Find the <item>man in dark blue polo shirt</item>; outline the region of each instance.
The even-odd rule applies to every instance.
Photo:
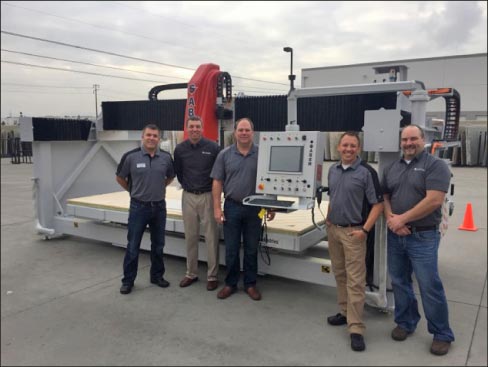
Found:
[[[360,147],[360,140],[357,132],[345,132],[340,138],[337,150],[340,154],[341,160],[329,168],[328,181],[330,201],[326,220],[330,258],[337,285],[337,301],[341,312],[327,318],[328,323],[335,326],[347,324],[351,340],[351,348],[355,351],[362,351],[366,348],[363,335],[365,328],[362,318],[365,300],[367,235],[373,228],[377,219],[383,210],[383,196],[376,171],[359,157]]]
[[[202,226],[207,248],[207,290],[212,291],[218,287],[219,254],[219,243],[220,235],[218,225],[214,218],[213,211],[212,188],[212,180],[210,173],[216,158],[220,150],[218,144],[203,137],[203,122],[199,116],[192,116],[187,119],[186,128],[189,138],[176,146],[174,153],[174,163],[176,175],[183,189],[182,200],[182,212],[184,225],[187,255],[187,268],[185,277],[180,281],[180,287],[186,287],[198,280],[198,251],[200,235],[200,225]]]
[[[420,318],[417,301],[413,288],[412,273],[414,273],[418,283],[429,333],[434,334],[430,352],[436,355],[445,355],[455,337],[449,325],[447,302],[442,282],[438,272],[438,251],[440,239],[439,225],[442,219],[441,207],[449,187],[451,175],[449,168],[444,161],[425,152],[424,132],[418,125],[409,125],[401,132],[401,146],[404,156],[385,168],[382,183],[385,199],[385,215],[388,227],[387,239],[388,243],[387,260],[389,273],[391,277],[395,303],[395,326],[390,336],[397,341],[403,341],[415,330]]]
[[[123,266],[124,273],[120,293],[127,294],[131,292],[137,275],[139,251],[141,242],[145,229],[149,225],[151,240],[151,258],[150,279],[152,283],[164,288],[170,285],[163,277],[165,270],[163,259],[163,250],[165,242],[166,209],[165,194],[165,189],[174,179],[173,161],[169,153],[159,149],[161,133],[159,127],[153,124],[149,124],[142,130],[142,146],[125,153],[122,157],[116,172],[116,180],[123,188],[129,192],[131,197],[128,224],[128,241]]]

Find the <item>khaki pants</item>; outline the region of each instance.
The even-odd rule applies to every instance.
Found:
[[[366,264],[365,266],[366,246],[366,240],[360,242],[347,234],[354,230],[361,228],[359,227],[339,227],[332,224],[327,227],[328,235],[328,239],[329,253],[337,285],[337,301],[343,315],[347,317],[348,330],[351,333],[363,334],[365,327],[362,318],[365,300]]]
[[[187,254],[187,269],[186,276],[193,278],[198,277],[198,251],[200,235],[200,225],[202,226],[207,248],[207,262],[208,266],[207,277],[207,281],[217,280],[217,276],[219,267],[219,228],[214,218],[212,193],[210,192],[198,195],[183,191],[182,198],[182,212],[184,224]]]

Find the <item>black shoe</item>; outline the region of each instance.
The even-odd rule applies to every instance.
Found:
[[[161,279],[151,279],[151,283],[163,288],[169,287],[170,283],[163,278],[159,278]]]
[[[360,334],[355,333],[351,333],[350,335],[351,339],[351,346],[352,350],[357,351],[364,351],[365,349],[365,344],[363,336]]]
[[[347,318],[343,315],[341,313],[337,313],[337,314],[333,316],[329,316],[327,319],[327,322],[331,325],[338,326],[347,324]]]
[[[127,294],[131,293],[132,289],[133,286],[131,285],[123,284],[120,289],[120,293],[123,294]]]

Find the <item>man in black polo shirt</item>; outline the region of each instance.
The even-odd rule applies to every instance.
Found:
[[[213,214],[212,184],[211,171],[219,150],[218,144],[203,137],[203,123],[200,117],[192,116],[187,119],[186,125],[188,138],[176,146],[174,153],[174,162],[176,175],[183,189],[182,200],[182,212],[184,225],[187,255],[187,268],[185,277],[180,281],[180,287],[186,287],[198,280],[198,252],[200,233],[200,225],[202,225],[207,249],[207,262],[208,266],[207,277],[207,290],[212,291],[218,287],[219,254],[219,228]]]
[[[439,225],[442,219],[441,207],[449,187],[451,174],[448,166],[444,161],[425,152],[424,132],[418,125],[409,125],[401,132],[401,146],[404,156],[385,168],[382,183],[385,199],[385,216],[388,227],[387,239],[388,243],[387,260],[389,273],[391,277],[395,303],[395,326],[390,336],[397,341],[403,341],[415,330],[420,318],[417,301],[413,288],[412,273],[414,273],[418,283],[429,333],[434,334],[430,352],[436,355],[445,355],[455,337],[449,325],[447,302],[442,282],[438,272],[438,251],[440,239]]]
[[[347,132],[341,135],[337,149],[341,156],[341,160],[329,168],[328,181],[330,199],[326,223],[327,227],[329,250],[332,266],[337,285],[337,301],[341,312],[327,318],[328,323],[335,326],[347,324],[351,340],[351,348],[355,351],[361,351],[365,349],[363,334],[365,327],[362,318],[365,300],[367,235],[372,230],[377,219],[383,210],[383,198],[377,174],[375,170],[358,156],[360,149],[360,140],[357,132]]]
[[[116,172],[116,180],[125,190],[129,191],[131,197],[128,224],[127,246],[123,265],[124,275],[119,293],[126,294],[131,292],[137,275],[140,244],[147,225],[149,225],[151,240],[151,258],[150,279],[152,283],[164,288],[170,285],[163,277],[165,270],[163,259],[163,250],[165,242],[166,209],[165,194],[165,187],[173,181],[174,175],[173,161],[169,153],[159,149],[160,138],[161,134],[159,127],[153,124],[149,124],[142,130],[142,146],[125,153],[122,157]]]

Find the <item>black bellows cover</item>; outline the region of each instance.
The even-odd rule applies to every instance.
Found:
[[[364,110],[376,110],[380,108],[391,109],[396,109],[396,92],[384,93],[297,98],[297,121],[302,131],[360,131],[364,124]],[[142,130],[146,124],[153,123],[159,126],[162,130],[183,130],[186,99],[179,99],[175,100],[137,101],[109,102],[102,102],[103,118],[103,130]],[[250,96],[235,98],[235,120],[245,117],[249,117],[253,121],[256,131],[284,131],[287,123],[287,95],[276,95],[274,96]]]
[[[175,100],[133,101],[109,102],[102,102],[103,120],[103,130],[142,130],[148,123],[156,124],[161,130],[174,130],[176,131],[184,129],[184,119],[185,115],[186,99],[173,99]]]
[[[77,141],[82,140],[87,141],[92,123],[92,121],[85,119],[68,119],[46,118],[32,117],[33,135],[33,141]]]

